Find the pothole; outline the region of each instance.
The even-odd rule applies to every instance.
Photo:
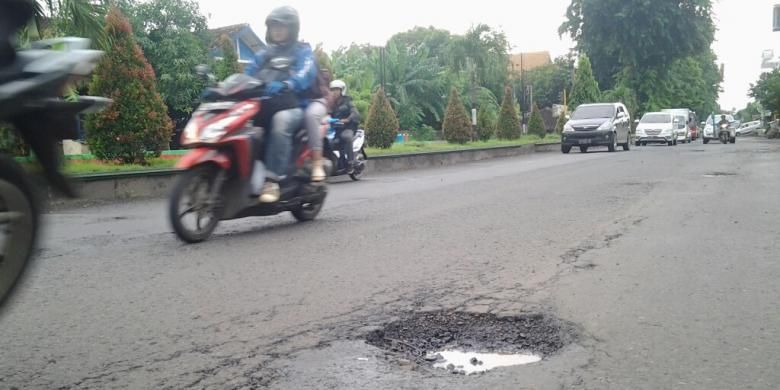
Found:
[[[435,368],[442,368],[454,373],[468,374],[485,372],[493,368],[534,363],[554,354],[576,339],[574,326],[548,314],[526,314],[515,316],[497,316],[493,314],[471,313],[452,311],[438,311],[436,312],[410,313],[397,320],[369,333],[366,338],[367,343],[423,365],[431,365]]]
[[[735,176],[738,174],[731,172],[712,172],[702,175],[705,177],[722,177],[731,176]]]

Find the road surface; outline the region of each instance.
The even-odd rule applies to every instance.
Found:
[[[313,223],[297,225],[289,215],[224,223],[208,243],[184,246],[175,239],[164,216],[165,201],[145,201],[60,211],[48,215],[49,228],[34,267],[0,315],[0,388],[91,389],[273,388],[278,389],[778,389],[780,379],[780,143],[741,137],[735,145],[703,144],[636,148],[630,152],[559,155],[550,153],[436,169],[368,177],[361,183],[333,183],[324,213]],[[524,312],[548,313],[576,325],[577,341],[539,363],[495,370],[483,375],[464,376],[414,365],[364,343],[365,334],[405,313],[440,309],[515,315]]]

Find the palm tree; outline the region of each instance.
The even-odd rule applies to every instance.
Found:
[[[108,0],[38,0],[34,2],[35,8],[34,22],[27,28],[26,35],[27,39],[70,35],[88,38],[92,39],[96,46],[100,48],[106,48],[107,42],[103,27],[108,4]]]
[[[400,47],[391,41],[386,48],[384,80],[385,84],[385,89],[392,104],[397,113],[402,128],[412,128],[418,126],[426,115],[433,117],[437,122],[441,120],[444,108],[444,102],[442,98],[445,88],[445,72],[436,58],[430,57],[426,47],[411,48],[407,47]],[[383,80],[379,56],[375,54],[374,58],[376,81]]]

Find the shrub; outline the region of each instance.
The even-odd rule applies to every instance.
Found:
[[[89,88],[90,94],[113,99],[113,104],[105,111],[89,116],[87,123],[87,139],[91,149],[97,158],[105,160],[118,160],[125,163],[137,163],[144,164],[147,155],[159,156],[171,137],[172,125],[165,104],[157,91],[154,72],[135,41],[127,18],[116,8],[112,8],[106,19],[106,33],[112,44],[98,65]]]
[[[544,121],[541,113],[537,105],[535,103],[532,108],[532,112],[528,124],[528,130],[529,134],[533,134],[539,136],[537,137],[544,138],[546,135],[546,131]]]
[[[383,89],[379,88],[374,95],[369,110],[365,125],[367,141],[370,146],[383,149],[387,149],[391,147],[396,137],[399,126],[398,119]]]
[[[477,119],[477,136],[480,141],[487,141],[491,139],[495,134],[496,121],[495,114],[489,110],[485,109],[481,109],[478,114]]]
[[[452,88],[442,127],[445,139],[449,142],[463,144],[471,141],[472,129],[471,122],[467,114],[464,106],[456,89]]]
[[[520,121],[511,88],[505,88],[505,93],[500,112],[496,131],[499,139],[509,140],[518,139],[522,136],[522,131],[520,125]]]

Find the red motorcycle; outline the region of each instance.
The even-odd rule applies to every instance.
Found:
[[[290,169],[285,179],[280,182],[281,197],[277,203],[259,203],[257,196],[265,180],[265,168],[261,160],[264,148],[264,129],[255,125],[254,120],[262,110],[264,99],[260,97],[265,88],[264,82],[246,75],[236,74],[228,78],[218,86],[208,89],[202,103],[194,113],[182,134],[182,146],[191,149],[178,163],[176,167],[184,170],[173,188],[169,204],[169,216],[174,230],[180,239],[189,243],[201,242],[209,238],[220,221],[255,216],[269,216],[288,211],[299,221],[310,221],[316,218],[323,206],[327,193],[327,187],[321,183],[312,183],[310,179],[310,159],[311,153],[306,144],[306,132],[303,128],[295,134],[292,148]]]

